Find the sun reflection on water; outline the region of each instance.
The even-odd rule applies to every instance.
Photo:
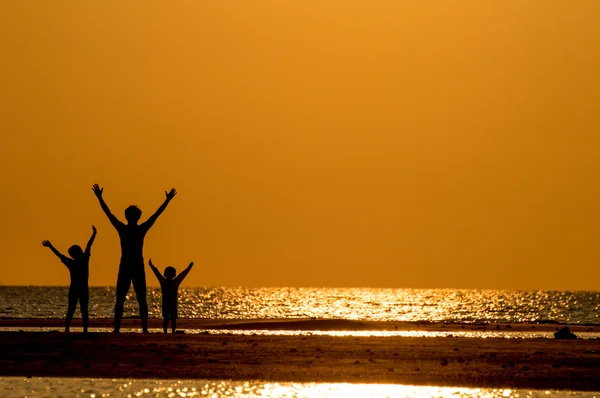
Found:
[[[26,397],[30,398],[59,396],[96,398],[105,397],[141,397],[170,398],[201,397],[212,398],[235,397],[329,398],[372,397],[423,398],[492,398],[553,397],[600,397],[597,392],[553,391],[473,388],[379,384],[319,383],[282,383],[251,381],[207,380],[139,380],[56,378],[34,378],[28,379],[12,377],[0,378],[0,392],[4,398]]]
[[[315,330],[278,330],[256,329],[188,329],[179,331],[185,334],[219,334],[271,336],[303,336],[366,337],[441,337],[474,338],[539,339],[554,339],[554,332],[532,331],[521,331],[517,332],[507,331],[463,331],[459,330],[445,331],[403,330],[398,331],[374,330],[327,330],[323,331]],[[55,327],[0,327],[0,331],[49,332],[62,332]],[[578,332],[577,336],[581,339],[600,339],[600,333],[592,332]],[[112,333],[112,328],[90,328],[90,333]],[[141,333],[143,329],[132,328],[130,329],[123,329],[123,333]],[[71,332],[83,332],[82,327],[72,327]],[[150,328],[150,333],[162,333],[162,329]]]
[[[400,321],[413,322],[422,321],[471,323],[475,322],[496,323],[558,322],[567,324],[600,323],[600,292],[515,291],[511,290],[408,289],[342,288],[252,288],[230,287],[190,288],[182,287],[179,293],[179,314],[181,318],[230,319],[279,319],[302,318],[339,319],[375,321]],[[64,316],[67,287],[26,287],[0,286],[0,317],[56,318]],[[113,287],[91,287],[90,292],[90,317],[95,318],[111,318],[113,314],[115,292]],[[161,317],[161,289],[149,288],[147,296],[151,317]],[[125,306],[125,317],[137,316],[138,312],[135,294],[131,291]]]

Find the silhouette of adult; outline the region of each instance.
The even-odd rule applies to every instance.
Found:
[[[140,316],[144,333],[148,333],[147,323],[148,319],[148,307],[146,297],[146,284],[143,254],[143,246],[145,235],[165,209],[176,194],[176,190],[165,191],[166,198],[164,202],[150,218],[142,224],[137,224],[143,212],[135,205],[129,206],[125,211],[126,225],[118,220],[111,212],[102,196],[104,188],[100,188],[98,184],[93,184],[93,191],[98,199],[102,209],[119,234],[121,249],[121,257],[116,289],[115,320],[114,332],[119,333],[125,298],[132,282],[138,300]]]

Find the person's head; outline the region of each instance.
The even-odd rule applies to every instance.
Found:
[[[166,279],[171,279],[175,278],[176,274],[176,269],[174,268],[175,267],[169,266],[165,268],[163,275],[164,275]]]
[[[76,259],[82,256],[83,256],[84,253],[82,249],[79,245],[72,245],[68,250],[69,255],[74,259]]]
[[[129,224],[137,224],[137,223],[141,217],[142,213],[142,211],[135,205],[130,205],[125,211],[125,217]]]

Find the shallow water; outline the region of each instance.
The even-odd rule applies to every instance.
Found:
[[[184,334],[230,334],[251,336],[256,335],[273,336],[277,335],[286,336],[340,336],[363,337],[442,337],[485,338],[533,339],[555,339],[553,332],[539,332],[521,331],[517,332],[479,331],[433,331],[411,330],[396,331],[364,330],[357,331],[347,330],[328,330],[324,331],[308,330],[283,330],[223,329],[185,329]],[[50,327],[0,327],[0,331],[47,332],[62,332],[62,328]],[[581,339],[600,339],[600,333],[578,332],[577,337]],[[112,328],[90,328],[89,333],[112,333]],[[133,329],[122,329],[121,333],[142,333],[142,329],[131,328]],[[150,328],[150,333],[163,333],[162,329]],[[82,327],[72,327],[71,332],[83,332]]]
[[[508,323],[539,322],[553,322],[571,324],[600,324],[600,292],[513,291],[507,290],[406,289],[342,288],[181,288],[179,299],[179,317],[184,318],[236,319],[268,319],[306,318],[341,319],[383,321],[428,321]],[[0,286],[0,317],[29,318],[63,318],[66,310],[67,287],[28,287]],[[113,287],[91,287],[90,292],[90,303],[89,310],[91,318],[112,318],[115,292]],[[160,317],[160,289],[151,288],[147,291],[151,317]],[[134,293],[131,289],[125,308],[125,317],[137,316],[137,306]]]
[[[415,386],[380,384],[316,383],[278,383],[251,381],[205,380],[100,379],[64,378],[31,378],[5,377],[0,379],[0,393],[3,398],[76,397],[98,398],[103,397],[150,397],[161,398],[208,397],[212,398],[231,397],[334,398],[360,397],[437,398],[492,398],[551,397],[600,397],[600,392],[493,389],[464,388],[429,386]]]

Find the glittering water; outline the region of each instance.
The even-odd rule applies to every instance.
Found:
[[[505,290],[402,289],[340,288],[180,288],[179,313],[181,318],[242,319],[289,318],[300,318],[313,317],[331,319],[417,321],[489,322],[519,323],[524,322],[554,322],[574,324],[600,324],[600,292],[515,291]],[[22,287],[0,286],[0,317],[14,317],[59,318],[64,316],[66,308],[67,287]],[[93,287],[90,291],[90,317],[112,318],[115,295],[114,287]],[[160,289],[150,288],[148,294],[151,317],[160,317]],[[132,289],[126,303],[125,316],[137,316],[137,306]]]
[[[246,329],[185,329],[184,334],[225,334],[255,336],[323,336],[343,337],[347,336],[354,337],[447,337],[525,339],[555,339],[553,331],[518,331],[520,332],[489,330],[461,331],[462,330],[443,331],[417,330],[292,330]],[[14,332],[60,332],[63,328],[51,327],[44,327],[2,326],[0,330]],[[578,332],[577,337],[581,339],[600,339],[600,333],[594,332]],[[88,330],[92,333],[96,332],[107,333],[112,332],[113,328],[99,328],[93,327]],[[142,333],[142,328],[128,328],[121,333]],[[161,328],[149,328],[149,333],[163,333]],[[82,327],[71,327],[71,332],[79,333],[83,332]]]
[[[448,398],[452,397],[469,398],[571,397],[600,397],[600,393],[595,392],[494,389],[460,388],[428,386],[412,386],[379,384],[315,383],[268,383],[255,381],[201,380],[145,380],[54,378],[35,378],[27,379],[14,377],[0,378],[0,395],[5,398],[72,397],[90,398],[111,397],[152,397],[161,398],[208,397],[212,398],[231,397],[334,398],[365,397],[432,398]]]

